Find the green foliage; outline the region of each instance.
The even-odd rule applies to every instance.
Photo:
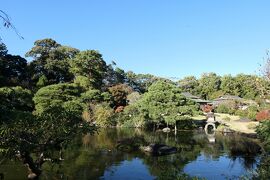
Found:
[[[258,136],[263,142],[265,146],[269,151],[270,149],[270,120],[263,120],[265,121],[261,121],[259,125],[256,130]]]
[[[90,82],[88,77],[82,76],[76,76],[74,80],[74,83],[81,87],[85,89],[85,90],[91,88],[91,82]]]
[[[113,116],[114,116],[114,112],[112,108],[107,103],[103,103],[95,106],[93,112],[94,119],[97,125],[103,127],[115,126],[115,122]]]
[[[110,104],[114,103],[113,102],[113,99],[112,95],[108,92],[103,92],[102,94],[101,92],[102,99],[103,97],[104,102],[106,102]]]
[[[37,81],[36,85],[39,89],[40,88],[45,86],[49,84],[48,81],[47,77],[44,75],[43,75],[38,79],[38,83]]]
[[[74,59],[71,62],[71,67],[70,71],[76,76],[83,76],[88,78],[89,82],[93,88],[98,89],[100,89],[103,83],[102,81],[105,75],[107,68],[106,62],[103,60],[102,55],[98,52],[94,50],[85,50],[87,51],[82,51],[76,55]]]
[[[174,84],[163,81],[158,81],[150,86],[148,90],[138,102],[139,107],[142,114],[153,123],[160,123],[165,121],[167,124],[174,125],[177,121],[187,117],[193,115],[193,112],[198,110],[198,106],[197,106],[192,102],[185,98],[181,93],[180,89],[175,86]]]
[[[30,63],[29,70],[31,72],[32,80],[35,82],[37,82],[41,76],[45,75],[48,81],[48,84],[67,82],[71,81],[73,77],[71,73],[69,71],[70,66],[69,65],[69,61],[79,52],[77,49],[59,44],[54,40],[52,39],[41,39],[43,40],[39,40],[35,41],[34,46],[30,51],[26,53],[26,57],[32,57],[33,61]]]
[[[256,120],[256,116],[258,112],[258,108],[255,106],[250,106],[247,110],[248,112],[247,117],[251,120]]]
[[[39,114],[41,113],[51,106],[62,104],[65,102],[75,100],[78,98],[81,92],[80,88],[74,84],[60,83],[61,84],[52,85],[44,87],[38,90],[33,99],[35,103],[35,113]]]
[[[221,104],[214,110],[218,113],[223,113],[230,114],[231,110],[231,108],[230,108],[225,104]]]
[[[228,116],[225,116],[224,119],[226,121],[230,121],[232,119]]]
[[[7,54],[3,56],[0,56],[0,87],[5,86],[19,86],[26,85],[28,80],[27,75],[27,60],[19,56],[15,56],[8,54]]]
[[[239,109],[235,111],[235,115],[242,117],[247,117],[248,115],[248,110],[243,110]]]
[[[199,83],[197,79],[195,78],[197,77],[192,76],[188,76],[184,78],[179,81],[178,83],[183,92],[188,92],[195,95],[198,94],[198,89]]]
[[[221,84],[220,89],[221,87],[222,92],[224,92],[224,94],[228,94],[232,95],[239,96],[241,91],[241,85],[237,80],[236,82],[236,77],[232,77],[231,75],[226,75],[221,78]]]
[[[123,112],[117,114],[117,122],[119,126],[124,127],[134,127],[138,128],[141,127],[145,127],[146,119],[144,118],[144,114],[142,114],[142,113],[137,105],[138,104],[133,104],[126,107]]]
[[[0,121],[4,121],[4,122],[8,121],[12,121],[16,118],[13,116],[17,116],[17,114],[25,112],[31,112],[33,109],[33,105],[32,96],[33,98],[31,91],[18,86],[19,87],[6,87],[0,88],[0,102],[1,100],[0,109]]]
[[[208,99],[211,97],[211,94],[219,90],[220,90],[221,81],[221,77],[217,75],[214,73],[204,73],[199,80],[199,87],[198,87],[200,94],[203,98]]]
[[[83,102],[86,103],[94,103],[101,102],[103,100],[103,96],[101,95],[101,91],[96,89],[89,89],[89,90],[81,94],[81,97],[80,97]]]
[[[7,55],[8,50],[7,49],[6,45],[4,43],[0,42],[0,57],[2,57],[6,55]]]

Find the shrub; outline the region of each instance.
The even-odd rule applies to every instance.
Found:
[[[42,88],[38,90],[33,99],[35,103],[35,109],[36,109],[35,113],[39,114],[46,110],[48,107],[58,105],[68,101],[72,101],[78,98],[80,94],[80,88],[77,86],[73,84],[63,83],[59,83],[61,84],[50,85]]]
[[[228,113],[226,114],[230,113],[230,109],[227,105],[223,104],[221,104],[216,108],[216,112],[219,113]]]
[[[270,120],[265,120],[267,121],[261,121],[259,125],[258,127],[257,125],[256,131],[258,136],[263,142],[266,146],[268,148],[270,148]]]
[[[235,115],[242,117],[247,117],[248,113],[248,111],[246,110],[239,110],[241,109],[235,111]]]
[[[97,105],[96,105],[93,111],[93,117],[96,122],[97,125],[102,127],[106,127],[113,126],[115,125],[115,121],[113,115],[114,117],[114,112],[112,108],[106,103],[101,104]]]
[[[88,77],[82,76],[76,76],[74,80],[74,83],[79,86],[85,89],[87,89],[91,87],[91,83]]]
[[[226,121],[230,121],[232,119],[228,116],[225,116],[224,119]]]
[[[95,89],[89,89],[89,90],[81,94],[81,98],[84,103],[99,102],[103,100],[101,99],[103,99],[100,91]]]
[[[256,120],[256,117],[258,109],[256,106],[250,106],[247,110],[248,112],[247,117],[251,120]]]
[[[118,112],[117,118],[117,122],[119,126],[124,127],[143,127],[145,124],[145,119],[143,114],[139,111],[138,107],[134,104],[135,105],[130,105],[125,108],[123,112],[119,113]]]
[[[247,128],[250,129],[254,129],[258,126],[256,124],[252,123],[251,123],[247,125]]]

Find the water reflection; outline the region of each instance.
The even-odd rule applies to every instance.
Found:
[[[138,129],[101,129],[94,135],[86,134],[82,136],[77,136],[66,148],[62,150],[64,161],[55,163],[51,162],[44,163],[41,179],[125,179],[129,178],[138,179],[177,179],[185,178],[189,176],[210,177],[232,178],[247,174],[250,171],[256,169],[259,160],[260,148],[255,140],[232,134],[225,136],[221,134],[205,134],[201,132],[181,131],[176,134],[172,133],[154,132],[149,132]],[[177,147],[178,153],[165,156],[154,157],[146,154],[138,150],[127,152],[123,152],[116,149],[116,144],[120,139],[138,137],[142,138],[149,143],[162,143],[171,146]],[[0,166],[0,173],[4,174],[6,179],[14,179],[15,177],[23,177],[24,167],[17,162],[5,160]],[[20,173],[14,174],[14,169],[19,169]]]

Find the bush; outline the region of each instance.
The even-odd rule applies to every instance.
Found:
[[[0,88],[0,124],[2,120],[3,121],[7,122],[8,121],[15,121],[16,118],[13,117],[18,113],[21,114],[24,112],[27,112],[32,113],[30,112],[34,109],[33,108],[32,94],[30,90],[24,89],[22,87],[16,86],[18,87],[6,87]]]
[[[232,119],[228,116],[225,116],[224,119],[226,121],[230,121]]]
[[[81,94],[81,98],[84,103],[99,102],[100,102],[104,99],[103,98],[100,91],[95,89],[89,89],[89,90]]]
[[[93,117],[96,122],[97,125],[103,127],[107,127],[116,125],[114,118],[114,113],[113,109],[108,105],[110,104],[105,103],[104,104],[100,104],[95,106],[93,110]]]
[[[248,129],[254,129],[258,126],[256,124],[252,123],[251,123],[247,125]]]
[[[258,136],[263,142],[266,146],[266,147],[270,149],[270,120],[268,119],[269,120],[261,121],[259,125],[258,127],[257,125],[256,131]]]
[[[242,117],[247,117],[248,115],[248,111],[246,110],[239,110],[241,109],[235,111],[235,115]]]
[[[250,106],[247,110],[248,112],[247,117],[251,120],[256,120],[256,116],[258,111],[258,108],[255,106]]]
[[[80,88],[74,84],[63,83],[59,83],[61,84],[50,85],[42,88],[38,90],[33,99],[35,103],[35,109],[36,109],[35,113],[39,114],[46,110],[47,108],[51,106],[62,105],[64,102],[76,100],[79,97],[80,93]]]
[[[248,116],[247,117],[251,120],[256,120],[257,111],[254,111],[250,110],[252,111],[248,111]]]
[[[216,108],[216,112],[219,113],[224,113],[229,114],[230,113],[230,109],[227,105],[223,104],[221,104]]]
[[[144,127],[145,123],[145,119],[143,114],[139,112],[138,107],[135,105],[130,105],[126,107],[123,112],[117,114],[117,122],[119,126],[124,127]]]

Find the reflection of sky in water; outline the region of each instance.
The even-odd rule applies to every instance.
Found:
[[[241,176],[246,175],[248,176],[248,171],[243,165],[243,159],[239,157],[234,160],[224,155],[214,159],[208,156],[200,155],[196,160],[189,163],[184,167],[184,173],[192,176],[203,177],[207,179],[215,179],[213,180],[222,179],[237,179]],[[137,158],[128,161],[127,160],[123,161],[119,164],[115,164],[107,169],[104,173],[104,176],[100,179],[113,179],[117,180],[122,179],[155,179],[149,172],[147,166],[143,164],[142,160]]]
[[[126,160],[124,161],[119,165],[114,165],[110,167],[104,172],[104,176],[99,179],[109,179],[116,180],[127,179],[132,180],[132,179],[136,180],[141,179],[141,180],[148,179],[154,179],[153,176],[151,176],[147,168],[140,159],[136,158],[133,159],[129,161]]]
[[[207,179],[211,179],[215,180],[220,179],[238,179],[240,175],[241,176],[244,175],[248,175],[248,171],[243,165],[243,159],[239,157],[234,160],[226,156],[221,156],[218,158],[213,159],[205,156],[203,155],[199,155],[196,160],[191,162],[186,165],[184,169],[184,173],[194,176],[203,177]]]

